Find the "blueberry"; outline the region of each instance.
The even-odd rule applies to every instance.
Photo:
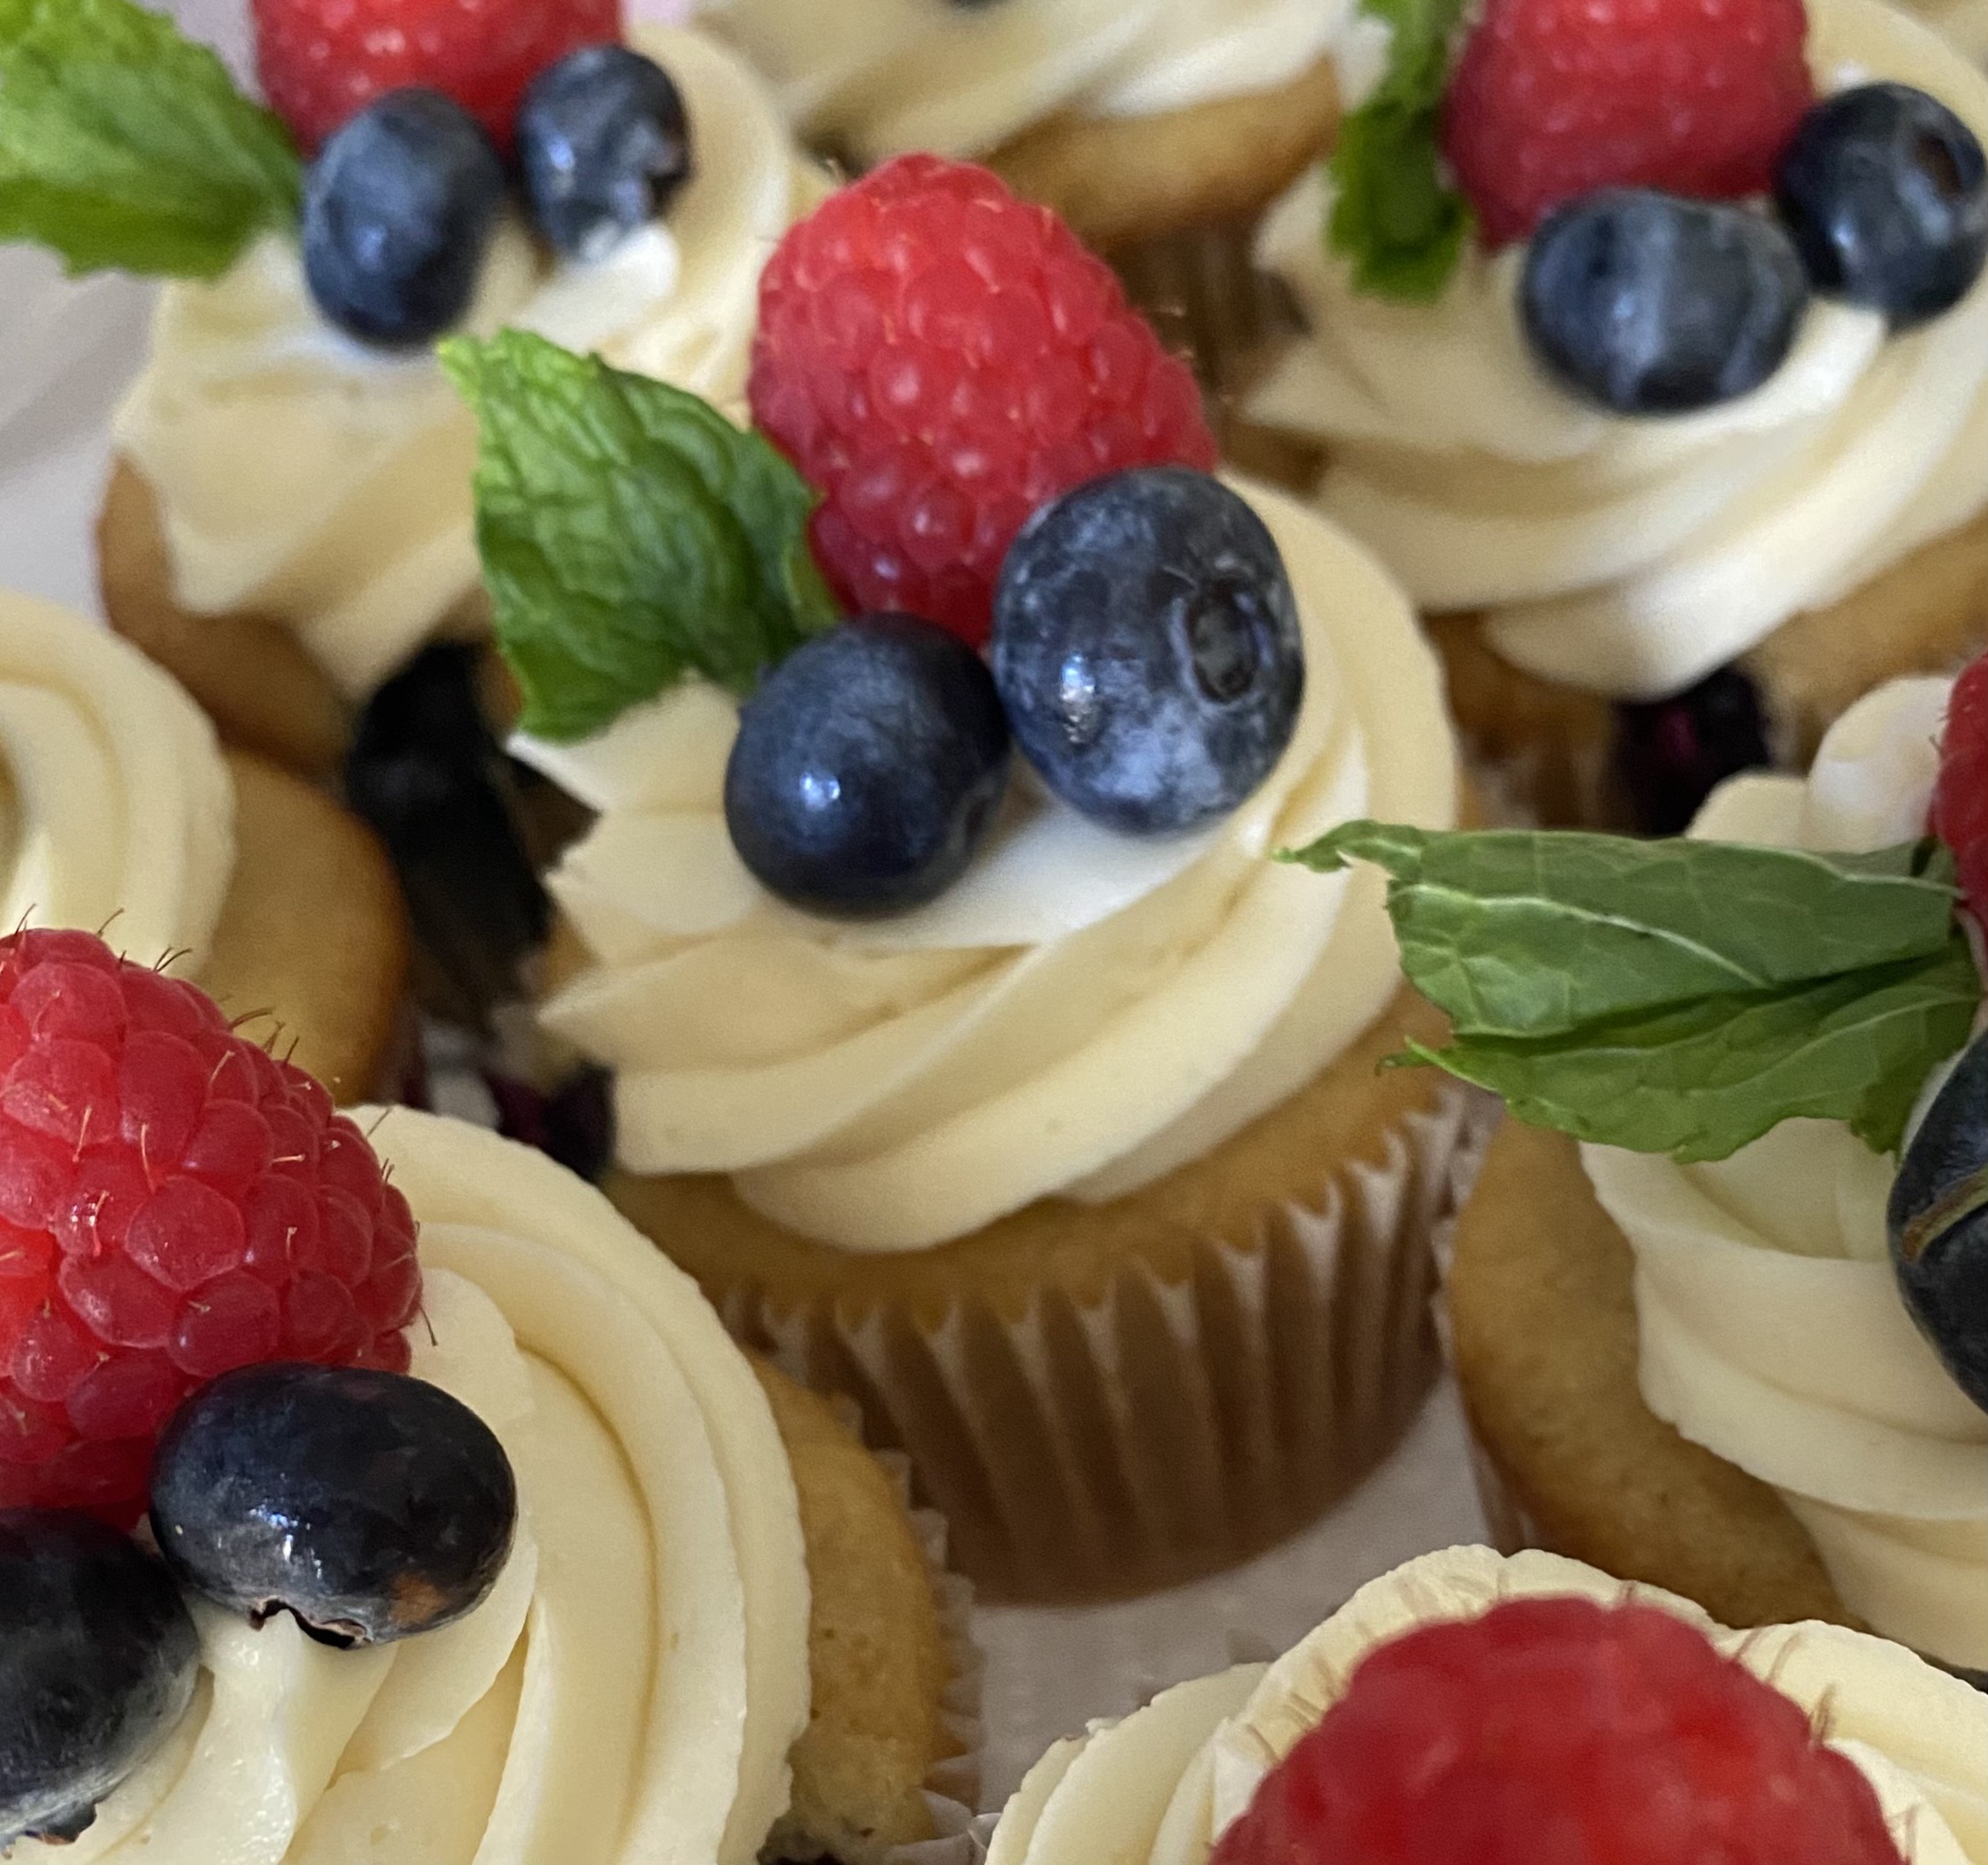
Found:
[[[166,1567],[125,1536],[79,1514],[0,1510],[0,1854],[22,1836],[54,1841],[74,1839],[92,1823],[96,1805],[129,1775],[179,1721],[191,1701],[197,1678],[199,1644],[192,1620]]]
[[[470,305],[503,205],[505,179],[499,158],[473,118],[452,100],[434,91],[412,86],[389,92],[349,120],[329,138],[312,166],[306,184],[301,234],[305,273],[314,299],[328,321],[360,340],[386,347],[416,347],[435,339],[460,320]]]
[[[1609,188],[1580,197],[1553,211],[1535,232],[1528,251],[1519,293],[1522,323],[1534,352],[1549,373],[1575,395],[1621,414],[1660,414],[1694,410],[1741,395],[1765,381],[1785,360],[1808,298],[1800,262],[1787,234],[1763,215],[1734,205],[1689,200],[1643,188]]]
[[[479,651],[458,642],[431,644],[379,689],[357,720],[344,772],[347,801],[379,837],[396,868],[424,959],[423,999],[430,1007],[458,1022],[482,1024],[494,1006],[518,997],[522,962],[542,945],[550,929],[550,906],[520,827],[517,776],[497,741],[478,692]]]
[[[1036,512],[1009,550],[998,586],[991,649],[995,678],[1020,746],[1050,789],[1078,810],[1123,833],[1159,835],[1193,829],[1234,809],[1267,778],[1292,739],[1303,697],[1305,668],[1295,600],[1274,539],[1248,503],[1213,478],[1185,468],[1135,468],[1093,481]]]
[[[1908,328],[1942,314],[1969,292],[1988,257],[1988,161],[1976,136],[1948,107],[1921,91],[1891,82],[1841,91],[1810,109],[1777,165],[1775,201],[1816,290],[1882,312],[1895,329]]]
[[[961,640],[931,622],[887,613],[850,620],[806,643],[777,667],[744,709],[725,776],[725,808],[732,839],[744,864],[771,893],[809,911],[839,917],[865,917],[906,910],[936,898],[961,874],[991,821],[1004,788],[1009,752],[1009,730],[984,662]]]
[[[404,1375],[275,1362],[231,1372],[189,1397],[168,1425],[157,1450],[151,1482],[151,1528],[166,1561],[183,1583],[258,1623],[287,1609],[312,1635],[336,1645],[379,1644],[447,1625],[473,1611],[496,1582],[510,1551],[518,1508],[514,1477],[502,1446],[475,1412],[439,1389]]]
[[[1888,1205],[1888,1229],[1895,1272],[1906,1307],[1956,1382],[1975,1403],[1988,1411],[1988,1036],[1973,1042],[1940,1090],[1904,1152]]]
[[[539,75],[525,95],[517,117],[517,141],[526,194],[540,231],[558,251],[584,258],[599,258],[622,236],[659,216],[693,172],[689,129],[681,99],[670,77],[652,61],[621,45],[583,47]]]
[[[1760,697],[1752,681],[1736,667],[1720,668],[1681,694],[1661,701],[1621,703],[1616,707],[1613,755],[1616,777],[1625,794],[1636,829],[1646,836],[1681,835],[1716,785],[1740,771],[1767,767],[1772,763]]]

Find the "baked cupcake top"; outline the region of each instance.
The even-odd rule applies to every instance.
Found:
[[[196,975],[217,922],[235,862],[233,784],[207,719],[183,689],[136,651],[72,612],[26,594],[0,593],[0,820],[4,924],[10,930],[29,924],[106,929],[121,948],[148,963],[173,954]]]
[[[121,1528],[149,1501],[152,1535],[178,1587],[145,1626],[125,1624],[161,1572],[129,1542],[104,1537],[128,1583],[84,1585],[42,1634],[7,1620],[0,1650],[20,1689],[0,1800],[0,1837],[81,1835],[82,1857],[317,1859],[402,1834],[406,1857],[496,1852],[601,1862],[663,1855],[750,1861],[789,1799],[788,1751],[808,1722],[808,1581],[792,1473],[760,1383],[698,1292],[588,1187],[541,1155],[462,1124],[402,1109],[336,1117],[314,1082],[229,1033],[211,1004],[81,935],[25,935],[0,952],[10,1024],[36,1019],[4,1095],[11,1250],[61,1263],[38,1310],[2,1309],[4,1412],[41,1434],[8,1449],[0,1542],[11,1587],[72,1572],[58,1505],[85,1506]],[[77,1155],[102,1193],[43,1216],[23,1205],[41,1118],[23,1085],[39,1066],[114,1102]],[[42,1727],[40,1663],[61,1660],[86,1700],[71,1710],[89,1729]],[[114,1071],[99,1085],[76,1052],[89,1047]],[[82,1378],[58,1336],[88,1343]],[[15,1857],[57,1856],[30,1838]]]
[[[1983,990],[1970,934],[1983,897],[1982,779],[1988,771],[1988,661],[1960,679],[1906,681],[1877,689],[1838,721],[1807,779],[1745,775],[1715,792],[1688,841],[1647,844],[1596,836],[1518,834],[1431,839],[1369,824],[1344,832],[1313,857],[1371,856],[1393,872],[1391,900],[1410,977],[1456,1020],[1456,1046],[1422,1056],[1502,1093],[1517,1117],[1576,1135],[1597,1198],[1636,1250],[1641,1387],[1652,1412],[1779,1492],[1811,1537],[1843,1602],[1880,1632],[1954,1664],[1988,1665],[1980,1600],[1988,1583],[1988,1244],[1968,1199],[1980,1165]]]
[[[854,1250],[910,1250],[960,1235],[1046,1194],[1109,1199],[1198,1155],[1305,1085],[1378,1014],[1400,982],[1377,890],[1317,890],[1262,857],[1388,797],[1416,821],[1454,820],[1455,761],[1433,664],[1397,591],[1360,551],[1288,498],[1196,470],[1213,455],[1183,370],[1124,307],[1115,281],[1045,210],[1019,203],[989,174],[922,157],[887,166],[801,224],[768,266],[752,388],[755,412],[801,470],[700,413],[525,340],[449,352],[485,414],[482,524],[503,645],[527,692],[520,754],[600,814],[550,881],[586,962],[543,1008],[548,1027],[615,1070],[618,1158],[635,1172],[728,1172],[752,1205],[797,1231]],[[691,423],[755,474],[775,465],[789,512],[770,564],[791,593],[772,608],[782,634],[718,638],[705,594],[681,594],[675,517],[651,508],[617,534],[625,547],[657,524],[657,545],[606,576],[593,531],[573,536],[541,488],[577,483],[578,461],[544,460],[560,429]],[[669,463],[639,451],[585,470],[661,489]],[[646,603],[684,607],[662,638]]]
[[[1284,87],[1329,55],[1336,61],[1344,94],[1357,100],[1371,87],[1383,56],[1387,32],[1352,0],[1004,0],[975,5],[951,0],[866,0],[830,12],[787,0],[707,0],[700,11],[770,77],[788,113],[806,136],[846,146],[864,165],[919,148],[954,156],[984,156],[1029,128],[1057,116],[1145,116]]]
[[[1557,46],[1542,0],[1498,0],[1448,70],[1442,55],[1390,82],[1417,129],[1351,123],[1331,172],[1307,177],[1271,212],[1258,255],[1292,287],[1310,325],[1252,395],[1252,414],[1327,445],[1320,505],[1383,557],[1425,611],[1484,610],[1491,645],[1528,672],[1616,697],[1660,697],[1690,684],[1803,610],[1824,607],[1988,505],[1988,289],[1978,277],[1988,240],[1988,80],[1948,43],[1874,0],[1756,1],[1715,15],[1668,7]],[[1883,150],[1869,194],[1853,199],[1844,180],[1859,148]],[[1413,157],[1428,186],[1404,206],[1383,184]],[[1952,168],[1918,170],[1910,151],[1951,146]],[[1773,210],[1728,202],[1774,190]]]
[[[1163,1865],[1344,1858],[1348,1844],[1376,1865],[1483,1865],[1550,1854],[1556,1837],[1575,1855],[1606,1857],[1625,1825],[1638,1832],[1638,1858],[1690,1860],[1717,1839],[1736,1861],[1810,1855],[1809,1843],[1845,1860],[1953,1865],[1988,1859],[1988,1703],[1894,1644],[1816,1623],[1729,1633],[1685,1601],[1550,1555],[1461,1548],[1422,1558],[1370,1584],[1284,1658],[1177,1686],[1132,1716],[1052,1748],[1009,1802],[990,1843],[990,1865],[1073,1865],[1109,1843],[1128,1859]]]

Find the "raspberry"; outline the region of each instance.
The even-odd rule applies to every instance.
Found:
[[[307,150],[314,150],[332,131],[378,96],[401,86],[423,85],[445,92],[477,118],[501,151],[511,151],[517,107],[531,80],[572,49],[621,39],[621,0],[253,0],[259,74],[264,93]]]
[[[815,553],[839,597],[855,611],[905,611],[947,627],[978,646],[988,634],[992,592],[1005,550],[1029,516],[1047,501],[1104,472],[1148,463],[1211,468],[1217,456],[1191,374],[1127,305],[1115,276],[1049,210],[1020,203],[988,171],[926,155],[898,158],[838,194],[784,238],[763,274],[749,388],[755,420],[823,496],[812,528]]]
[[[0,1507],[77,1507],[127,1527],[141,1513],[155,1436],[181,1400],[208,1381],[242,1364],[281,1359],[406,1369],[409,1349],[401,1333],[420,1302],[413,1216],[359,1132],[314,1080],[232,1033],[217,1006],[192,986],[116,957],[100,940],[79,932],[26,932],[0,940]]]
[[[1940,770],[1933,797],[1930,827],[1955,855],[1960,884],[1976,918],[1988,921],[1988,654],[1966,667],[1954,685],[1942,737]]]
[[[1902,1865],[1874,1791],[1848,1758],[1818,1744],[1804,1711],[1670,1614],[1651,1608],[1543,1597],[1506,1603],[1475,1620],[1425,1625],[1374,1651],[1355,1671],[1346,1693],[1270,1776],[1215,1849],[1212,1865],[1535,1865],[1547,1860],[1593,1865]]]
[[[1603,186],[1641,185],[1704,198],[1735,198],[1769,189],[1775,162],[1813,100],[1812,82],[1802,51],[1808,26],[1802,0],[1488,0],[1451,77],[1443,125],[1444,150],[1491,245],[1524,239],[1552,206]]]

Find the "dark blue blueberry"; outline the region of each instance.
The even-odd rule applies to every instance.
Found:
[[[128,1537],[82,1515],[0,1510],[0,1854],[22,1836],[55,1841],[73,1839],[91,1825],[97,1804],[129,1775],[178,1721],[193,1699],[200,1650],[194,1624],[168,1572]]]
[[[1616,780],[1625,796],[1635,829],[1648,836],[1682,834],[1716,785],[1740,771],[1767,767],[1772,763],[1760,698],[1752,681],[1735,666],[1718,670],[1682,693],[1661,701],[1618,703],[1616,711],[1613,752]]]
[[[1810,109],[1778,162],[1775,201],[1816,290],[1881,312],[1896,329],[1938,317],[1968,294],[1988,257],[1988,164],[1978,139],[1949,108],[1924,92],[1895,83],[1878,83],[1839,92]]]
[[[343,774],[348,801],[380,837],[399,874],[423,957],[423,999],[429,1007],[457,1022],[482,1024],[493,1006],[519,996],[520,966],[549,932],[550,908],[520,826],[519,774],[502,755],[479,693],[479,651],[459,643],[430,645],[379,688],[359,717]]]
[[[746,706],[726,771],[724,806],[732,838],[744,863],[769,891],[807,911],[841,917],[874,916],[909,909],[936,898],[962,874],[994,815],[1006,776],[1010,733],[986,666],[969,647],[934,623],[899,614],[850,620],[806,643],[777,667]]]
[[[582,48],[539,75],[525,95],[517,119],[517,141],[526,194],[541,232],[560,252],[585,258],[600,257],[623,236],[660,215],[693,172],[689,128],[680,92],[667,74],[652,61],[625,47],[612,44]]]
[[[513,1473],[500,1443],[474,1412],[440,1389],[408,1376],[379,1371],[274,1362],[229,1373],[191,1397],[171,1420],[157,1450],[151,1493],[152,1529],[164,1557],[183,1583],[258,1623],[285,1609],[313,1635],[336,1645],[382,1643],[445,1625],[471,1611],[490,1591],[511,1551],[518,1505]]]
[[[991,650],[995,678],[1020,746],[1050,789],[1078,810],[1123,833],[1162,834],[1190,829],[1233,810],[1267,778],[1290,742],[1301,705],[1306,670],[1294,596],[1272,535],[1245,500],[1209,475],[1180,467],[1134,468],[1093,481],[1037,512],[1008,552],[997,590]]]
[[[475,120],[448,97],[423,87],[390,92],[348,121],[326,142],[306,178],[301,232],[304,270],[314,299],[329,321],[363,341],[386,347],[416,347],[437,338],[460,320],[470,305],[503,205],[505,181],[500,159]]]
[[[1906,1307],[1958,1384],[1977,1404],[1988,1411],[1988,1036],[1976,1039],[1940,1089],[1903,1154],[1886,1213],[1895,1272]]]
[[[1535,354],[1548,372],[1572,394],[1616,412],[1645,415],[1688,411],[1734,399],[1761,385],[1779,367],[1792,344],[1808,297],[1800,262],[1787,234],[1764,216],[1735,205],[1689,200],[1646,188],[1609,188],[1576,199],[1552,212],[1532,236],[1519,291],[1523,325]]]

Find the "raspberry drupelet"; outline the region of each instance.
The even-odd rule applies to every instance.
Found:
[[[857,612],[906,611],[939,623],[978,646],[988,634],[992,592],[1005,553],[1031,513],[1080,483],[1122,468],[1168,463],[1211,469],[1217,455],[1191,373],[1127,304],[1114,274],[1049,210],[1020,202],[989,171],[927,155],[896,158],[836,195],[784,236],[763,274],[749,388],[755,421],[823,496],[812,528],[816,555],[840,598]]]
[[[414,1217],[359,1131],[313,1079],[233,1032],[217,1006],[192,985],[121,957],[86,932],[29,931],[0,941],[0,1507],[82,1507],[126,1527],[140,1515],[155,1436],[183,1397],[219,1374],[249,1363],[281,1360],[406,1370],[409,1354],[402,1333],[421,1300]]]

